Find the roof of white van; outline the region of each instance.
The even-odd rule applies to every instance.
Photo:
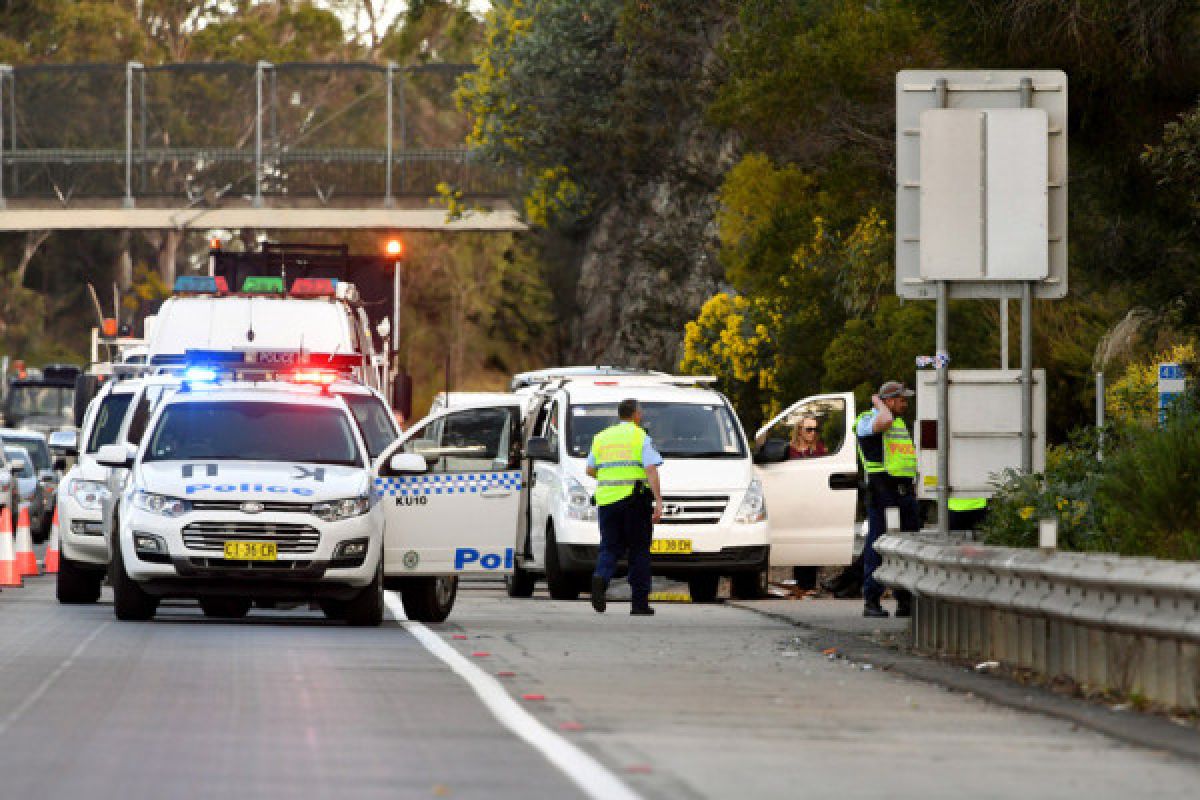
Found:
[[[632,397],[643,403],[672,403],[717,404],[724,405],[724,398],[719,392],[708,388],[681,386],[649,382],[642,384],[632,381],[623,381],[614,386],[598,378],[598,383],[578,380],[567,384],[561,388],[569,394],[572,403],[616,403],[623,399]]]
[[[148,346],[151,355],[185,353],[188,349],[225,350],[253,348],[257,350],[296,350],[301,348],[310,352],[336,352],[349,353],[355,351],[346,313],[340,304],[326,299],[310,299],[251,296],[214,297],[208,296],[169,297],[159,312]],[[253,329],[253,339],[247,335]]]

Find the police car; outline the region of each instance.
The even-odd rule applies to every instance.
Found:
[[[205,382],[186,375],[178,389],[159,405],[135,451],[120,443],[101,447],[96,460],[101,466],[129,471],[111,522],[109,577],[113,586],[115,616],[124,620],[152,618],[163,597],[196,597],[208,616],[239,617],[246,614],[255,600],[316,600],[326,615],[356,625],[379,625],[383,614],[382,509],[372,485],[369,449],[346,400],[321,387],[285,383]]]

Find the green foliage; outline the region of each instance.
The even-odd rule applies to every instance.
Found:
[[[1112,541],[1112,549],[1120,553],[1191,561],[1200,560],[1200,493],[1196,489],[1200,476],[1200,415],[1194,394],[1178,405],[1162,427],[1138,428],[1131,433],[1129,442],[1113,451],[1106,459],[1100,494],[1106,528]]]
[[[1092,429],[1080,429],[1067,444],[1048,448],[1045,474],[1027,474],[1008,468],[995,477],[993,483],[997,490],[989,503],[989,513],[982,530],[989,544],[1019,547],[1036,547],[1038,543],[1038,521],[1052,516],[1058,520],[1058,545],[1060,549],[1078,551],[1105,551],[1111,549],[1111,540],[1104,535],[1097,495],[1104,465],[1097,460],[1097,435]]]
[[[678,368],[685,374],[712,375],[718,378],[719,388],[731,399],[747,429],[754,430],[778,410],[777,376],[781,359],[777,339],[782,327],[782,317],[761,297],[749,299],[743,296],[719,292],[706,302],[697,319],[686,324],[684,353]]]
[[[1151,425],[1157,423],[1158,410],[1158,364],[1166,362],[1195,365],[1197,359],[1196,346],[1192,341],[1181,345],[1176,345],[1153,356],[1146,360],[1129,364],[1122,375],[1106,388],[1106,416],[1117,424],[1130,424]]]

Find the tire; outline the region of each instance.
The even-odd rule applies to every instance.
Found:
[[[566,571],[561,567],[558,557],[557,543],[552,525],[548,525],[545,542],[545,552],[546,580],[549,593],[552,599],[569,601],[578,600],[582,590],[582,582],[579,577]]]
[[[114,593],[114,612],[118,620],[129,621],[142,621],[152,619],[158,606],[158,599],[145,592],[129,576],[124,565],[121,550],[118,520],[113,519],[114,530],[112,547],[113,551],[109,572]]]
[[[513,572],[505,577],[506,591],[508,596],[514,598],[528,598],[532,596],[535,590],[537,579],[535,574],[522,568],[519,564],[514,564]]]
[[[327,619],[332,620],[343,620],[345,617],[345,602],[329,599],[318,600],[318,605]]]
[[[383,577],[383,565],[381,560],[375,575],[370,584],[365,587],[353,598],[342,604],[345,620],[350,626],[359,627],[376,627],[382,624],[384,613]],[[450,613],[447,607],[446,614]]]
[[[253,601],[249,599],[234,597],[203,597],[198,601],[205,616],[215,618],[238,619],[245,617],[249,611]]]
[[[731,576],[731,593],[736,598],[746,600],[763,598],[767,594],[768,574],[767,570],[757,570],[759,571],[736,573]]]
[[[100,597],[103,572],[99,570],[89,570],[61,554],[56,589],[56,596],[59,604],[89,604],[96,603]]]
[[[793,567],[793,577],[796,582],[796,588],[801,589],[809,590],[817,588],[817,579],[819,568],[814,566]]]
[[[703,573],[688,577],[687,581],[691,598],[694,603],[711,603],[717,599],[720,575],[715,573]]]
[[[447,618],[453,606],[457,591],[458,581],[457,576],[404,578],[401,591],[401,600],[408,619],[421,622],[442,622]]]

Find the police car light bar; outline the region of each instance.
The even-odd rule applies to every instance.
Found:
[[[247,276],[244,280],[240,291],[245,294],[284,295],[285,291],[284,281],[282,277],[274,276]]]
[[[335,297],[337,293],[337,281],[333,279],[317,278],[298,278],[293,283],[289,294],[293,297],[300,298]]]
[[[188,349],[183,358],[183,363],[188,367],[206,367],[231,371],[252,371],[257,372],[299,369],[323,370],[333,372],[348,372],[364,363],[363,356],[359,354],[319,353],[296,350],[246,351],[224,351]]]
[[[180,276],[176,278],[173,289],[176,294],[209,295],[220,295],[228,293],[228,286],[224,277],[204,276]]]
[[[316,385],[327,387],[338,381],[340,377],[338,373],[332,371],[312,369],[300,369],[289,373],[285,373],[283,377],[290,382],[299,384]]]

